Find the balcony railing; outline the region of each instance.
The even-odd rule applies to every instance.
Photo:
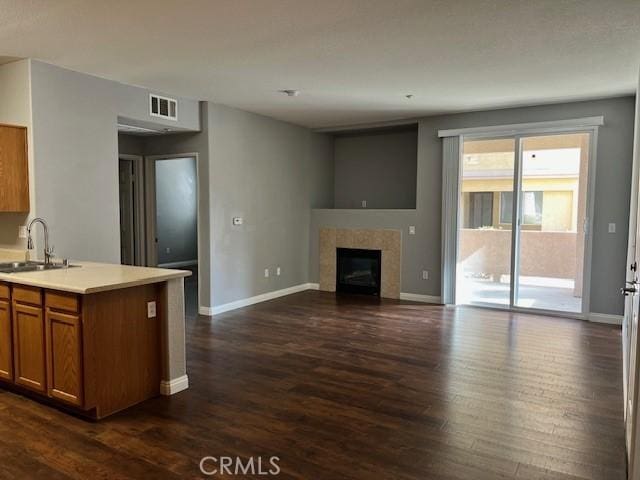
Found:
[[[578,273],[577,250],[578,236],[576,232],[558,232],[521,230],[520,238],[520,275],[526,276],[568,279],[575,279]],[[498,282],[500,275],[510,275],[511,230],[493,229],[461,229],[459,241],[459,259],[464,272],[475,274],[490,275]]]

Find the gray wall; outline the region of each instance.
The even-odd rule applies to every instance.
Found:
[[[202,205],[199,232],[200,305],[207,307],[220,305],[271,291],[308,282],[310,208],[330,208],[333,204],[333,142],[331,136],[312,133],[307,129],[228,107],[202,101],[202,133],[153,136],[144,138],[143,155],[175,154],[198,152],[199,201]],[[233,216],[241,216],[245,220],[243,226],[232,226]],[[271,268],[271,277],[264,278],[264,268]],[[281,266],[281,276],[274,275],[276,266]]]
[[[148,155],[179,155],[187,153],[197,153],[198,191],[199,216],[198,221],[200,227],[198,231],[198,256],[199,262],[198,275],[199,305],[206,307],[211,307],[211,272],[210,267],[211,255],[209,185],[209,145],[207,103],[201,101],[200,110],[202,132],[185,133],[157,136],[139,137],[142,141],[142,149],[135,154]],[[130,146],[137,147],[136,142],[121,144],[123,148]]]
[[[212,292],[214,306],[308,282],[309,230],[311,206],[326,203],[328,194],[322,192],[331,179],[331,137],[312,133],[307,129],[258,115],[216,104],[209,104],[211,233],[213,249],[212,256]],[[315,185],[310,172],[319,172],[325,168],[330,168],[318,175],[319,184]],[[244,225],[232,226],[232,217],[243,217]],[[279,277],[274,274],[277,266],[281,267],[283,273]],[[265,268],[272,270],[269,278],[264,277]]]
[[[120,133],[118,133],[118,150],[120,154],[139,155],[143,155],[144,151],[145,139],[147,137]]]
[[[178,128],[199,129],[198,102],[179,98],[180,121],[176,122],[157,120],[149,116],[147,90],[71,71],[37,61],[31,61],[31,80],[34,160],[35,213],[49,221],[51,239],[59,256],[80,260],[90,260],[120,263],[118,163],[118,143],[117,124],[119,116]]]
[[[335,208],[362,208],[362,201],[366,200],[368,209],[416,209],[416,175],[418,132],[417,128],[399,131],[384,131],[339,135],[335,137],[334,146],[335,178]]]
[[[155,161],[156,195],[156,228],[159,265],[181,262],[197,261],[197,175],[195,158],[176,158]]]
[[[32,211],[34,204],[33,177],[33,153],[31,111],[30,72],[30,64],[28,59],[0,65],[0,123],[23,126],[28,128],[28,155],[30,182],[30,202]],[[26,225],[28,214],[24,213],[8,213],[0,212],[0,248],[21,249],[26,249],[26,241],[17,237],[19,225]]]
[[[441,245],[442,143],[437,134],[438,129],[459,128],[567,119],[604,114],[605,124],[599,129],[597,154],[591,290],[591,312],[620,315],[623,311],[623,301],[618,292],[625,277],[625,272],[634,118],[634,96],[593,101],[517,108],[429,117],[421,119],[419,124],[417,206],[415,217],[399,216],[396,212],[328,211],[313,211],[312,218],[310,264],[310,277],[312,282],[318,282],[317,264],[318,260],[316,241],[319,227],[347,225],[377,228],[403,228],[403,248],[402,292],[440,296]],[[616,234],[608,234],[608,223],[617,223]],[[407,236],[408,225],[416,225],[416,235]],[[430,271],[430,280],[421,280],[421,270]]]

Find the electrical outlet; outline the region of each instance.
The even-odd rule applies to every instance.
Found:
[[[429,278],[429,271],[425,270],[423,270],[422,273],[422,279],[424,280],[428,280]]]
[[[156,302],[154,301],[150,301],[152,302],[147,302],[147,314],[148,318],[155,318],[157,314],[156,309]]]
[[[608,233],[616,233],[616,224],[614,223],[609,223],[608,226]]]
[[[264,270],[264,277],[267,278],[269,277],[269,270],[268,268]]]
[[[415,226],[409,226],[409,234],[411,235],[415,235]]]
[[[18,237],[23,239],[26,238],[27,238],[27,230],[26,226],[19,226],[18,231]]]
[[[233,217],[233,219],[232,221],[234,226],[238,226],[243,224],[243,218],[241,217]]]
[[[170,247],[166,247],[165,251],[166,251],[167,254],[170,254],[171,253],[171,249]]]
[[[361,204],[362,206],[362,208],[367,208],[367,202],[366,200],[362,200]]]
[[[276,270],[276,275],[279,276],[281,275],[281,268],[278,266]]]

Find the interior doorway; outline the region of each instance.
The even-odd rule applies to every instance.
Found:
[[[194,153],[186,154],[145,156],[145,201],[147,265],[165,268],[175,268],[192,271],[192,275],[185,280],[185,300],[188,315],[197,315],[199,294],[198,273],[198,214],[199,210],[198,191],[198,155]]]
[[[462,138],[458,208],[459,213],[455,304],[528,309],[575,314],[587,313],[584,293],[589,284],[585,274],[586,248],[589,222],[588,207],[589,173],[593,133],[588,130],[538,135],[513,135],[500,137]]]
[[[119,159],[119,207],[120,217],[121,263],[125,265],[135,265],[142,266],[146,264],[145,258],[144,235],[144,198],[143,175],[143,156],[120,154]]]
[[[151,156],[146,158],[147,168],[147,246],[149,266],[157,266],[165,268],[180,268],[197,266],[198,259],[197,232],[198,201],[197,184],[197,162],[195,156]]]

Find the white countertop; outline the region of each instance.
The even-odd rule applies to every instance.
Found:
[[[0,273],[0,282],[6,282],[83,294],[87,294],[148,284],[162,282],[172,279],[191,276],[191,271],[144,267],[140,267],[121,265],[86,262],[70,262],[70,264],[78,266],[65,269],[16,273]]]

